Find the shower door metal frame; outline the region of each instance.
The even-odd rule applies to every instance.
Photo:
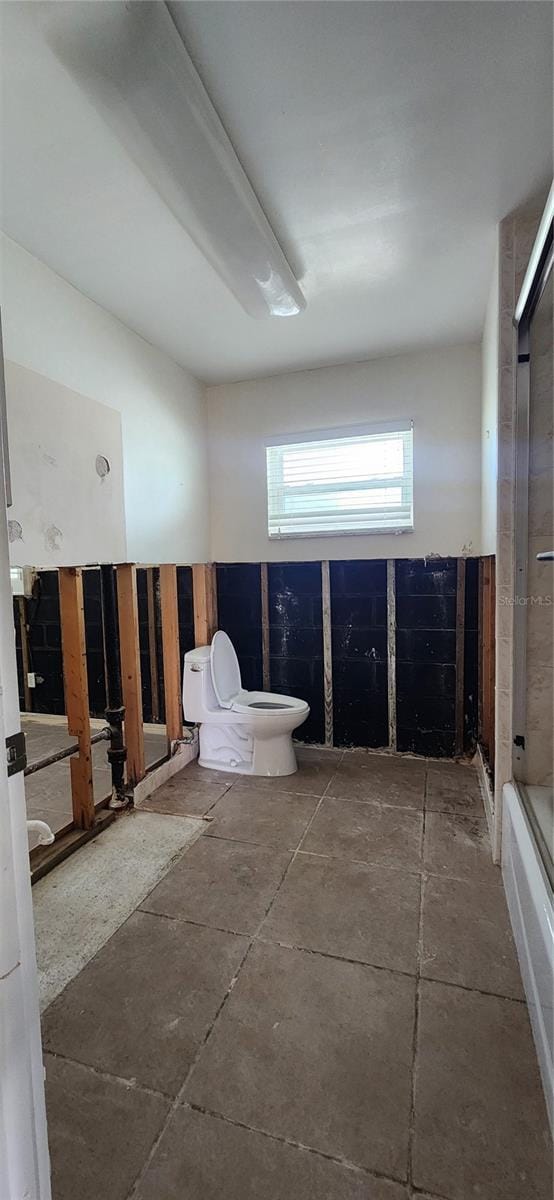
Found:
[[[526,782],[526,739],[527,705],[526,701],[528,544],[529,437],[530,383],[530,325],[553,267],[554,255],[554,187],[553,183],[540,223],[514,313],[514,324],[517,336],[517,362],[515,408],[515,475],[513,629],[514,672],[513,683],[513,733],[512,762],[513,778],[519,782]]]

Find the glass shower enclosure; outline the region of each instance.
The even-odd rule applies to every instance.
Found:
[[[554,289],[552,224],[545,230],[544,243],[521,299],[521,312],[516,312],[518,345],[516,405],[517,433],[516,460],[516,484],[514,652],[513,772],[549,881],[554,886],[554,803],[553,780],[554,746],[554,449],[553,305]]]

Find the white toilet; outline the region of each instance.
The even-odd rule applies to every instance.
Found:
[[[296,698],[265,692],[246,692],[242,687],[239,663],[231,641],[225,632],[217,631],[210,646],[200,647],[185,653],[183,685],[183,705],[185,720],[200,724],[200,765],[210,768],[261,776],[283,776],[292,774],[298,769],[292,741],[292,732],[307,719],[310,710],[307,702]]]

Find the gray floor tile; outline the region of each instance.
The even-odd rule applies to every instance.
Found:
[[[235,772],[214,770],[200,766],[196,758],[182,770],[188,780],[194,780],[205,783],[226,784],[230,786],[244,777]]]
[[[283,849],[295,850],[319,802],[317,797],[292,794],[260,788],[246,787],[236,784],[217,804],[210,815],[214,818],[208,831],[212,835],[232,839],[242,840]]]
[[[433,765],[428,768],[426,792],[426,807],[428,811],[442,811],[484,819],[483,802],[476,772],[470,767],[449,765],[444,767]]]
[[[43,1018],[44,1048],[172,1095],[177,1092],[222,1001],[244,953],[246,942],[240,937],[136,911],[47,1010]]]
[[[241,776],[241,784],[245,787],[309,795],[321,796],[326,789],[338,765],[338,760],[328,756],[327,751],[318,751],[312,752],[308,748],[298,754],[298,770],[291,775],[278,777],[246,776]]]
[[[465,879],[500,886],[501,882],[500,870],[492,862],[489,836],[485,819],[468,818],[453,814],[427,812],[425,827],[424,859],[427,870],[432,873],[449,877]]]
[[[453,983],[522,1000],[524,995],[503,889],[478,883],[430,876],[424,886],[421,972],[424,977]]]
[[[377,760],[373,766],[368,756],[367,765],[361,765],[359,760],[352,761],[345,756],[331,780],[326,795],[351,800],[375,802],[422,811],[424,802],[425,771],[409,769],[403,764],[399,765],[393,760],[373,757]]]
[[[175,815],[204,815],[228,789],[230,785],[223,783],[204,782],[196,779],[189,779],[186,768],[172,777],[140,804],[140,809],[146,811],[153,811]]]
[[[382,868],[301,854],[294,861],[261,930],[261,938],[315,950],[415,974],[420,894],[420,879],[416,876]]]
[[[416,1075],[416,1113],[414,1153],[414,1184],[452,1200],[480,1197],[492,1200],[552,1200],[552,1161],[550,1136],[526,1007],[517,1002],[426,981],[422,982]]]
[[[212,838],[203,837],[193,845],[187,853],[169,872],[143,903],[143,909],[240,933],[254,933],[263,917],[281,881],[292,855],[271,848]]]
[[[398,1184],[369,1177],[364,1173],[327,1160],[315,1154],[202,1113],[181,1107],[173,1114],[138,1189],[136,1200],[234,1200],[408,1200],[408,1192]]]
[[[426,759],[410,757],[402,754],[380,753],[370,750],[357,749],[344,751],[343,763],[364,767],[376,773],[388,776],[403,776],[410,777],[413,782],[424,782],[427,769]]]
[[[147,1158],[150,1150],[164,1123],[170,1106],[167,1100],[118,1081],[104,1079],[86,1067],[47,1055],[45,1061],[48,1134],[51,1163],[53,1200],[126,1200],[129,1190]]]
[[[203,1049],[185,1089],[185,1099],[236,1120],[398,1179],[406,1178],[407,1162],[412,1048],[416,982],[409,977],[299,951],[258,943],[252,948],[210,1038]]]
[[[419,870],[421,866],[421,839],[423,824],[422,815],[416,812],[361,802],[340,800],[325,797],[308,832],[302,847],[304,851],[347,859],[407,869],[411,871]]]
[[[298,763],[320,760],[322,764],[330,764],[337,765],[343,757],[344,753],[342,749],[313,745],[294,744],[294,747]]]

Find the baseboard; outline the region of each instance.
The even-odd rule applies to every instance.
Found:
[[[197,758],[199,750],[198,741],[198,733],[195,731],[191,742],[177,744],[174,755],[148,773],[134,788],[134,802],[137,806],[188,764]]]

